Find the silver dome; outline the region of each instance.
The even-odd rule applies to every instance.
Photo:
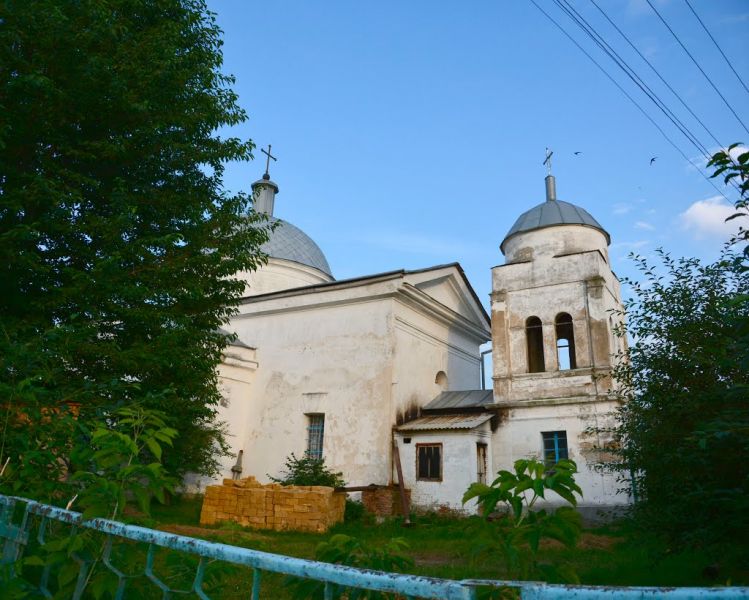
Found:
[[[586,210],[573,204],[558,200],[548,200],[520,215],[501,243],[500,248],[504,252],[504,245],[509,238],[517,234],[553,226],[568,225],[581,225],[595,228],[605,235],[608,244],[610,244],[610,235]]]
[[[271,217],[269,222],[278,223],[276,228],[270,235],[269,241],[263,245],[261,250],[273,258],[283,259],[303,264],[317,269],[332,277],[329,265],[322,251],[313,240],[297,227],[281,219]]]

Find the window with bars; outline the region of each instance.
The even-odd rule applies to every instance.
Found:
[[[307,431],[308,435],[307,454],[310,458],[318,459],[322,459],[323,455],[324,427],[324,422],[325,418],[324,414],[308,414],[308,424]]]
[[[417,444],[416,448],[417,462],[417,480],[428,481],[442,481],[442,443],[437,444]]]
[[[566,431],[556,431],[552,432],[542,432],[544,456],[544,461],[547,467],[551,467],[561,459],[568,459],[568,452]]]

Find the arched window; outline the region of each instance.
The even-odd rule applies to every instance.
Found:
[[[448,385],[448,377],[444,371],[439,371],[436,375],[435,379],[435,383],[440,386],[442,390],[446,390]]]
[[[556,339],[558,366],[559,370],[576,369],[575,351],[574,333],[572,317],[567,313],[559,313],[555,320]]]
[[[527,347],[528,367],[528,372],[542,372],[545,370],[543,346],[543,341],[542,322],[538,317],[532,316],[527,319],[525,326]]]

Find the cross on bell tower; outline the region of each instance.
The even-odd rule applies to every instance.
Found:
[[[547,147],[546,150],[546,157],[542,164],[547,167],[547,175],[545,179],[546,189],[546,201],[556,201],[556,196],[555,179],[552,173],[551,159],[554,152]]]
[[[542,164],[546,166],[547,168],[547,175],[550,176],[552,175],[552,168],[551,159],[553,154],[553,150],[552,152],[547,146],[546,150],[546,154],[545,159]]]

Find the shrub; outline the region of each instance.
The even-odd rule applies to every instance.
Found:
[[[268,475],[272,481],[286,485],[315,486],[344,487],[346,484],[343,478],[342,472],[334,472],[327,468],[323,458],[314,458],[305,453],[304,457],[298,458],[293,452],[286,458],[285,465],[285,472],[282,477],[278,478]]]
[[[413,566],[414,561],[404,553],[409,549],[408,543],[402,538],[393,538],[381,547],[374,547],[356,538],[342,534],[337,534],[317,546],[315,558],[320,561],[360,568],[391,572],[401,572]],[[286,582],[295,600],[320,599],[324,598],[324,584],[318,581],[294,578],[289,578]],[[339,588],[333,592],[333,599],[345,598],[349,600],[377,600],[393,597],[389,594],[372,591],[343,588]]]

